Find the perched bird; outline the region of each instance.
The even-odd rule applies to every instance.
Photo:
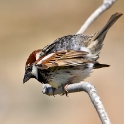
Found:
[[[25,68],[25,72],[24,76],[23,83],[27,82],[30,78],[34,78],[38,80],[40,82],[45,84],[49,84],[54,88],[56,89],[60,87],[63,87],[67,93],[66,87],[68,84],[75,83],[82,81],[89,76],[92,70],[95,69],[105,67],[109,67],[109,65],[105,64],[101,64],[96,60],[98,60],[100,51],[103,45],[103,42],[106,35],[109,29],[122,15],[121,13],[114,13],[110,18],[105,26],[99,31],[92,35],[79,34],[75,35],[69,35],[59,38],[52,43],[48,45],[42,49],[39,49],[32,52],[26,62]]]

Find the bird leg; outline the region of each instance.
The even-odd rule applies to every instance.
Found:
[[[73,76],[75,77],[72,77],[70,81],[63,87],[63,91],[64,90],[67,97],[68,97],[68,90],[67,89],[69,84],[71,84],[71,82],[78,76]],[[63,93],[63,95],[64,95],[64,94]]]
[[[66,84],[63,88],[63,90],[64,90],[67,97],[68,97],[68,89],[67,91],[68,85],[71,83]],[[63,95],[64,95],[64,94],[63,93]]]
[[[54,91],[55,93],[56,88],[53,88],[52,86],[52,95],[55,97]]]

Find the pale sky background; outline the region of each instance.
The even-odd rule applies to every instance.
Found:
[[[42,48],[56,39],[62,36],[76,33],[84,22],[89,16],[102,2],[102,0],[72,0],[70,1],[64,0],[2,0],[0,2],[0,59],[1,57],[0,66],[0,123],[3,124],[61,124],[65,123],[72,124],[99,124],[101,123],[94,107],[91,102],[89,96],[84,92],[69,94],[69,98],[65,96],[61,96],[51,97],[42,94],[42,84],[37,81],[33,79],[24,84],[23,83],[24,68],[26,60],[31,52],[36,49]],[[98,93],[111,120],[112,124],[124,124],[124,16],[122,16],[113,26],[109,31],[106,37],[104,42],[104,46],[101,52],[99,62],[108,64],[112,65],[108,68],[96,70],[92,73],[91,77],[86,79],[85,81],[91,82],[95,87]],[[108,10],[97,19],[88,29],[85,33],[91,34],[97,31],[102,28],[109,18],[113,13],[118,12],[124,13],[124,0],[117,0],[117,2]]]

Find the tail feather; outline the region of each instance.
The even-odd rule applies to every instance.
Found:
[[[119,13],[116,13],[112,15],[106,24],[101,30],[94,34],[93,38],[88,42],[91,42],[87,44],[89,44],[88,47],[89,50],[92,57],[94,58],[95,57],[97,61],[101,48],[102,49],[103,44],[102,44],[107,33],[110,28],[123,14]]]
[[[105,67],[109,67],[110,65],[105,64],[101,64],[97,62],[94,64],[94,69],[102,68]]]
[[[120,13],[116,12],[116,13],[112,15],[106,24],[102,29],[102,30],[98,32],[96,36],[95,35],[94,40],[96,40],[103,36],[106,35],[107,32],[114,23],[124,14]],[[100,40],[101,42],[105,39],[102,40],[103,39]]]

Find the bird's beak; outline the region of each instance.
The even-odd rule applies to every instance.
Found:
[[[31,77],[32,79],[32,73],[30,72],[26,73],[28,72],[26,72],[23,79],[23,83],[27,82]]]

